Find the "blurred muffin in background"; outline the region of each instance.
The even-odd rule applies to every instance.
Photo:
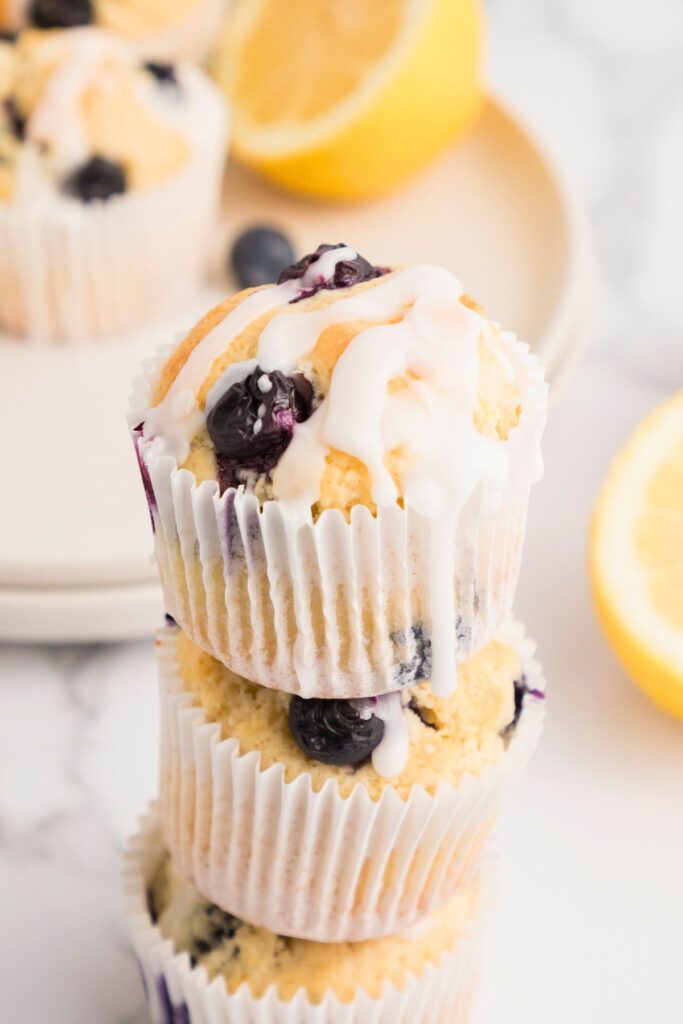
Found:
[[[7,331],[44,338],[85,339],[132,328],[165,307],[167,297],[195,284],[204,267],[208,235],[217,213],[225,152],[226,114],[224,101],[199,69],[184,63],[143,62],[118,36],[91,27],[68,31],[24,32],[13,42],[0,42],[0,322]]]
[[[226,10],[228,0],[0,0],[0,29],[9,32],[16,32],[26,28],[47,29],[59,29],[95,26],[116,32],[124,37],[141,52],[157,59],[178,59],[203,60],[211,46]]]
[[[384,0],[380,5],[359,0],[236,0],[213,65],[217,80],[234,106],[233,148],[237,157],[276,183],[306,195],[337,199],[359,199],[382,193],[404,182],[474,124],[483,104],[483,12],[477,0]]]

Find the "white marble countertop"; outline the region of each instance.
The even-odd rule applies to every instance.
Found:
[[[548,726],[540,749],[505,819],[501,840],[504,876],[478,1024],[601,1024],[683,1020],[680,955],[683,932],[683,728],[657,712],[631,687],[607,650],[593,618],[585,569],[587,521],[598,484],[626,433],[656,401],[683,381],[680,303],[683,155],[683,6],[680,0],[599,0],[497,0],[492,3],[492,81],[539,127],[584,190],[596,228],[604,288],[593,348],[550,420],[546,443],[547,476],[534,497],[517,612],[538,639],[552,697]],[[121,840],[156,787],[156,712],[154,649],[146,644],[60,649],[0,648],[0,891],[4,922],[0,942],[0,981],[3,1024],[131,1024],[145,1020],[141,987],[121,922],[118,877]]]

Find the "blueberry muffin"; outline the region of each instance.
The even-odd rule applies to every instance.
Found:
[[[94,26],[115,32],[138,46],[150,56],[201,60],[205,54],[220,23],[227,5],[225,0],[3,0],[0,4],[0,28],[9,34],[27,28],[46,30]]]
[[[240,293],[211,311],[147,378],[130,414],[157,533],[157,555],[169,610],[196,642],[234,670],[261,684],[309,696],[371,696],[430,676],[438,693],[448,693],[455,683],[454,662],[471,656],[490,639],[510,607],[517,577],[529,488],[539,469],[538,444],[545,417],[545,384],[528,348],[487,320],[453,275],[437,266],[394,268],[373,264],[347,245],[324,245],[282,271],[278,284]],[[208,500],[194,495],[214,496],[213,520]]]
[[[160,809],[166,844],[179,870],[212,902],[243,919],[272,931],[317,941],[359,941],[391,934],[441,907],[478,870],[507,788],[529,759],[541,729],[544,695],[540,671],[521,628],[513,625],[462,667],[457,691],[449,698],[436,698],[427,682],[394,694],[363,700],[307,699],[264,688],[241,678],[197,648],[182,632],[170,626],[159,637],[161,733]]]
[[[352,1003],[359,987],[376,1000],[387,983],[399,990],[405,986],[407,975],[421,975],[428,963],[437,966],[444,953],[453,951],[476,915],[479,893],[476,881],[462,889],[450,903],[425,923],[417,935],[404,934],[360,943],[316,943],[274,934],[241,921],[205,900],[191,883],[181,876],[166,854],[159,865],[148,889],[148,904],[150,916],[164,937],[171,940],[176,951],[188,953],[192,967],[204,967],[210,979],[223,976],[229,994],[246,984],[257,999],[274,986],[281,1001],[289,1002],[303,989],[312,1004],[320,1004],[328,992],[333,992],[341,1003]]]
[[[201,71],[189,65],[141,61],[120,38],[96,29],[85,28],[72,31],[24,32],[13,42],[0,42],[0,274],[16,278],[14,288],[0,287],[0,317],[9,330],[29,332],[34,326],[48,336],[94,335],[126,328],[158,309],[169,289],[196,281],[198,257],[184,247],[194,240],[200,248],[205,244],[208,216],[216,211],[219,196],[225,116],[222,101]],[[71,255],[55,267],[52,250],[57,248]],[[177,233],[183,224],[192,232],[186,238]]]
[[[192,144],[188,112],[182,117],[183,95],[189,84],[180,81],[187,69],[135,62],[125,47],[110,37],[90,31],[73,34],[28,32],[14,42],[0,44],[1,142],[4,158],[0,200],[7,202],[19,199],[25,191],[51,190],[85,203],[160,185],[189,161]]]

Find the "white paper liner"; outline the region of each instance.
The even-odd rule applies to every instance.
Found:
[[[303,990],[287,1003],[281,1000],[273,986],[260,998],[254,997],[246,984],[231,995],[221,977],[210,982],[204,968],[192,968],[187,953],[177,954],[171,941],[163,938],[149,914],[146,895],[148,884],[164,853],[159,818],[153,812],[142,819],[139,832],[129,841],[124,863],[124,895],[126,912],[136,954],[141,967],[151,1018],[157,1024],[466,1024],[470,1021],[482,961],[483,941],[491,904],[489,867],[481,883],[480,908],[453,951],[445,952],[438,964],[427,964],[419,976],[408,975],[404,988],[399,991],[387,981],[380,996],[372,998],[360,987],[352,1003],[343,1003],[330,990],[319,1004],[312,1004]]]
[[[155,551],[164,590],[166,608],[197,645],[240,674],[262,685],[309,697],[342,698],[373,696],[429,677],[432,520],[398,506],[382,507],[374,517],[365,506],[354,506],[349,524],[338,510],[326,510],[315,523],[295,524],[284,504],[271,500],[262,507],[253,495],[232,488],[219,497],[217,483],[207,480],[198,486],[192,473],[178,468],[175,459],[133,433],[144,469],[155,530]],[[483,484],[459,514],[451,549],[442,554],[453,569],[458,661],[467,660],[487,643],[511,610],[520,567],[530,488],[536,469],[538,439],[545,423],[547,388],[539,365],[526,346],[504,334],[500,340],[511,363],[528,382],[521,417],[505,445],[510,456],[507,479],[495,511],[489,511],[491,495]],[[167,352],[162,353],[135,382],[129,421],[133,429],[144,421]]]
[[[257,752],[241,754],[238,740],[221,738],[221,725],[211,722],[180,679],[176,659],[175,629],[164,630],[158,637],[161,708],[160,804],[166,845],[177,867],[207,899],[240,918],[274,932],[319,941],[357,941],[398,932],[447,903],[458,887],[478,870],[507,788],[529,759],[541,733],[545,702],[527,694],[521,718],[501,759],[477,777],[467,775],[457,788],[443,782],[433,796],[417,785],[404,801],[389,784],[376,802],[360,783],[348,797],[342,797],[333,779],[315,793],[308,772],[287,783],[280,763],[262,771]],[[540,667],[532,656],[534,644],[523,636],[522,626],[512,625],[505,630],[520,651],[529,688],[540,692],[545,689]]]
[[[0,329],[38,341],[88,341],[131,329],[172,308],[186,291],[189,295],[205,271],[210,253],[209,243],[218,218],[227,140],[227,112],[223,98],[199,69],[185,67],[183,79],[202,125],[192,142],[192,156],[184,168],[162,185],[120,195],[100,203],[83,203],[55,193],[40,193],[26,202],[0,203]]]
[[[230,5],[230,0],[204,0],[196,3],[190,13],[179,22],[167,26],[155,32],[128,41],[143,56],[153,59],[177,60],[186,59],[202,64],[216,44]]]

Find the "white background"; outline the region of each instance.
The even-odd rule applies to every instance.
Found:
[[[498,0],[491,4],[491,77],[502,95],[513,100],[543,133],[580,184],[593,215],[604,283],[593,348],[551,419],[545,446],[547,477],[534,496],[517,612],[538,639],[551,694],[547,732],[504,823],[501,840],[503,876],[478,1024],[629,1024],[683,1022],[683,727],[660,714],[631,687],[603,643],[592,613],[586,573],[586,534],[591,505],[611,457],[640,416],[683,380],[683,344],[680,300],[683,226],[683,2],[674,0]],[[156,708],[153,651],[148,644],[60,650],[4,648],[0,651],[0,903],[3,915],[0,943],[1,1020],[6,1024],[129,1024],[143,1020],[141,989],[119,913],[118,866],[120,840],[155,785]]]

